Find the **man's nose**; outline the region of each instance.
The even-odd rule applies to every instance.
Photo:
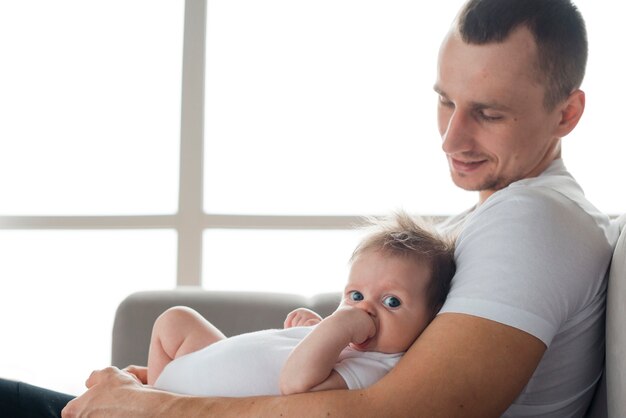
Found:
[[[442,149],[447,154],[452,154],[471,151],[473,130],[473,120],[469,114],[461,109],[456,108],[448,121],[446,129],[442,134]]]

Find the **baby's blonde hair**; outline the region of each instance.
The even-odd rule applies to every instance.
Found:
[[[403,211],[398,211],[389,216],[382,218],[366,218],[366,223],[364,227],[367,232],[366,236],[355,249],[350,259],[351,263],[361,254],[370,250],[381,251],[391,256],[404,257],[423,263],[428,263],[430,270],[430,280],[427,290],[427,301],[433,318],[442,306],[447,296],[452,278],[456,270],[454,259],[454,239],[438,232],[432,224],[420,217],[411,216]]]

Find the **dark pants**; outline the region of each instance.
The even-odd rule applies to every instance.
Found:
[[[61,411],[65,406],[74,396],[52,391],[24,383],[4,379],[0,379],[0,418],[18,418],[22,417],[35,418],[61,418]]]

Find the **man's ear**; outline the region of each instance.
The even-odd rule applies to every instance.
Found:
[[[567,99],[563,103],[559,104],[561,118],[554,136],[561,138],[567,135],[576,127],[584,111],[585,105],[585,94],[582,90],[578,89],[569,95]]]

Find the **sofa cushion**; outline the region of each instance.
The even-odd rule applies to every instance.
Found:
[[[197,287],[180,287],[173,290],[153,291],[144,291],[131,294],[119,306],[116,313],[113,330],[112,353],[112,366],[125,367],[131,364],[146,365],[152,327],[156,318],[168,308],[179,305],[188,306],[196,310],[228,336],[269,328],[282,328],[285,317],[291,310],[301,307],[312,309],[324,317],[330,315],[338,306],[340,299],[340,293],[325,293],[310,297],[292,294],[252,292],[237,292],[211,291]]]

